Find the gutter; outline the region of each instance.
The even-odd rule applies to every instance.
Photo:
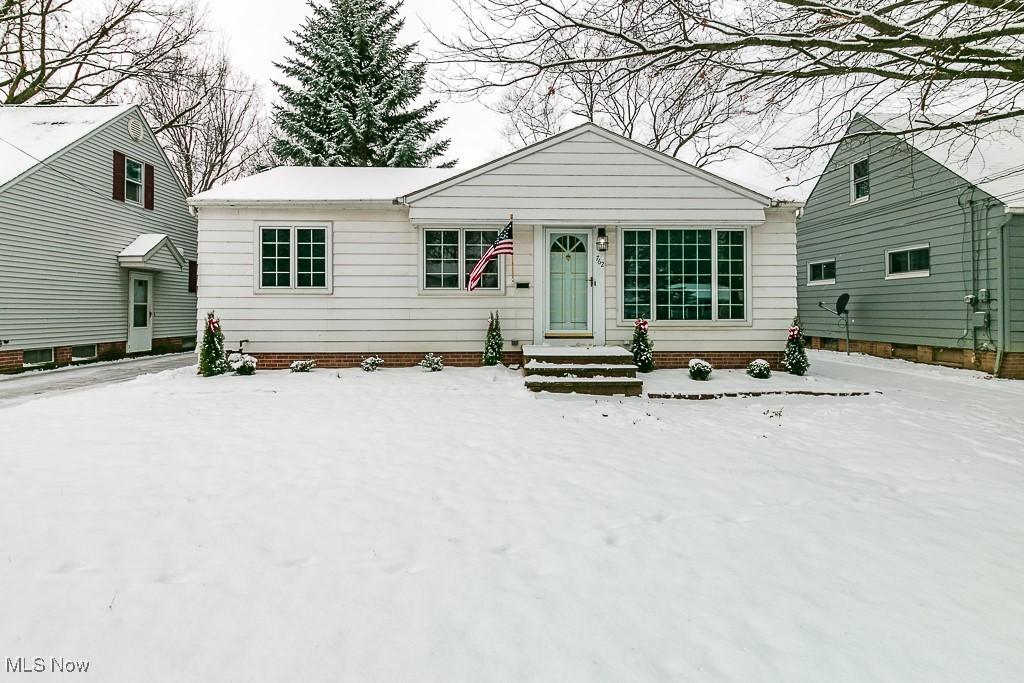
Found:
[[[392,208],[398,202],[394,200],[378,199],[368,200],[268,200],[256,199],[240,200],[236,199],[216,200],[197,200],[192,198],[186,201],[190,207],[195,209],[208,208]]]
[[[994,368],[994,376],[999,377],[1009,336],[1010,314],[1010,237],[1009,233],[1012,220],[1012,216],[1006,219],[1000,228],[1000,289],[999,312],[1000,319],[999,332],[999,341]],[[1008,207],[1006,213],[1024,214],[1024,208],[1012,211]]]

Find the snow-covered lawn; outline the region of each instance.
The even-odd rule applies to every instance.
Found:
[[[338,371],[201,379],[185,369],[0,409],[0,658],[50,656],[89,660],[91,681],[1019,681],[1024,662],[1024,383],[982,379],[979,374],[816,352],[808,381],[881,390],[883,395],[844,398],[793,396],[694,402],[536,395],[524,390],[520,374],[500,369]]]

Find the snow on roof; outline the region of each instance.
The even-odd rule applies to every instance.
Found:
[[[369,167],[307,167],[281,166],[220,186],[194,196],[189,202],[194,205],[240,202],[318,202],[323,201],[346,202],[390,202],[397,198],[442,181],[463,171],[459,169]]]
[[[1009,208],[1024,208],[1024,121],[1017,119],[1008,119],[981,125],[970,133],[957,130],[926,131],[903,136],[903,140],[930,158],[945,166],[982,190],[1000,200]],[[888,130],[905,130],[911,125],[904,120],[877,116],[869,119]]]
[[[135,240],[120,252],[118,256],[133,257],[144,257],[169,237],[165,234],[140,234]]]
[[[136,105],[1,105],[0,110],[0,185],[7,183],[95,129]]]

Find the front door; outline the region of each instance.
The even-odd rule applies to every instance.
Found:
[[[153,296],[153,274],[133,273],[129,274],[128,336],[127,341],[127,352],[132,353],[144,352],[152,350]]]
[[[592,280],[590,252],[590,230],[562,230],[549,232],[547,241],[548,255],[548,321],[546,337],[592,337]]]

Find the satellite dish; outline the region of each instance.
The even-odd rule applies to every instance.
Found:
[[[836,303],[836,315],[842,315],[846,312],[850,296],[848,293],[843,293],[845,294],[840,295]]]

